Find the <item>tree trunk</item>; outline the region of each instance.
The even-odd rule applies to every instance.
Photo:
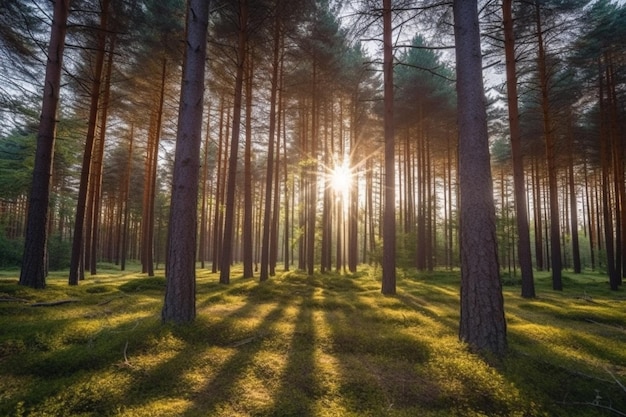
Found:
[[[515,204],[518,238],[518,256],[521,270],[522,282],[521,295],[525,298],[535,298],[535,292],[530,237],[524,176],[523,155],[521,143],[521,135],[519,119],[516,64],[514,32],[512,10],[512,0],[503,0],[502,5],[505,43],[507,89],[511,150],[513,165]]]
[[[537,63],[538,67],[541,93],[541,102],[543,121],[543,126],[545,141],[548,176],[549,201],[550,213],[550,253],[552,269],[552,285],[554,290],[562,290],[562,263],[560,233],[560,221],[556,159],[556,139],[553,131],[549,106],[548,81],[547,65],[542,30],[540,6],[538,2],[535,2],[538,43],[538,59]]]
[[[93,148],[96,129],[102,72],[104,61],[106,38],[108,19],[108,8],[110,0],[102,0],[101,7],[100,26],[98,31],[97,40],[96,56],[94,70],[94,77],[92,84],[90,110],[88,127],[83,158],[77,205],[75,216],[75,222],[69,276],[69,285],[77,285],[80,277],[84,274],[83,244],[84,240],[83,232],[85,224],[85,217]]]
[[[244,160],[244,212],[242,236],[243,242],[243,278],[253,278],[253,223],[252,172],[252,99],[253,69],[253,60],[249,58],[246,68],[246,124]]]
[[[395,156],[394,122],[393,117],[394,112],[393,105],[393,58],[391,6],[391,0],[383,0],[383,43],[384,103],[384,152],[385,168],[384,195],[383,236],[382,285],[381,292],[387,295],[396,294],[396,230],[395,207],[395,168],[394,164]]]
[[[278,258],[279,246],[278,247],[279,236],[280,200],[280,168],[281,164],[280,151],[281,131],[283,119],[280,116],[284,114],[282,110],[282,99],[283,59],[280,60],[279,78],[281,85],[278,96],[277,111],[276,150],[274,182],[274,194],[272,220],[270,235],[269,273],[273,277],[276,273],[276,266]],[[281,58],[282,56],[283,47],[281,46]],[[281,35],[281,45],[283,44]]]
[[[222,95],[220,107],[219,136],[217,155],[217,165],[215,206],[216,206],[214,219],[212,257],[212,273],[216,273],[219,268],[219,262],[221,255],[221,247],[220,240],[222,236],[223,226],[223,197],[225,185],[225,176],[223,167],[222,158],[226,160],[224,148],[226,140],[226,135],[224,135],[224,117],[225,109],[224,98]]]
[[[604,233],[606,252],[607,271],[609,276],[609,282],[611,290],[617,291],[619,288],[619,274],[616,267],[615,258],[615,252],[614,231],[612,207],[610,199],[610,169],[611,165],[610,140],[610,126],[607,126],[607,121],[609,114],[606,108],[606,100],[604,96],[604,90],[603,73],[600,60],[599,81],[600,129],[600,152],[601,174],[602,206]]]
[[[166,267],[166,283],[165,298],[161,316],[164,322],[184,323],[193,321],[196,315],[195,304],[195,258],[196,250],[198,185],[204,89],[209,0],[188,0],[186,43],[182,80],[171,199]]]
[[[279,67],[280,24],[277,15],[274,22],[272,71],[270,101],[268,148],[265,184],[265,193],[263,217],[263,226],[261,248],[260,273],[260,281],[266,281],[269,277],[269,266],[271,223],[272,197],[272,187],[274,171],[274,154],[276,130],[276,114]]]
[[[314,58],[313,66],[312,83],[311,116],[311,130],[309,154],[309,163],[307,167],[307,176],[308,180],[307,187],[308,197],[306,219],[306,264],[307,274],[310,276],[314,274],[315,254],[315,242],[317,207],[317,171],[318,167],[317,158],[317,140],[319,132],[319,100],[317,92],[318,86],[318,79],[317,74],[318,70],[317,63]]]
[[[24,249],[20,274],[19,284],[39,289],[44,288],[46,275],[47,229],[49,213],[50,189],[55,139],[57,106],[58,107],[63,56],[69,9],[69,0],[58,0],[54,2],[54,7],[48,51],[43,96],[42,108],[37,138],[37,145],[34,164],[33,178],[29,201]]]
[[[235,82],[234,103],[230,150],[230,157],[228,163],[228,170],[224,222],[224,230],[222,242],[222,248],[220,276],[220,283],[227,284],[230,282],[230,269],[233,258],[233,246],[235,214],[236,209],[235,204],[236,178],[238,162],[238,155],[242,101],[243,77],[247,52],[247,27],[248,11],[247,0],[239,0],[239,35],[237,57],[237,65]]]
[[[129,146],[127,164],[124,177],[122,205],[123,209],[123,217],[120,235],[121,244],[120,247],[120,268],[123,272],[126,268],[127,248],[129,224],[129,215],[130,211],[129,204],[129,196],[131,177],[133,159],[134,125],[131,123],[131,128],[129,142]]]
[[[206,135],[203,153],[201,183],[201,206],[200,219],[199,236],[198,255],[200,262],[200,267],[204,270],[207,251],[207,241],[208,237],[207,222],[208,215],[207,210],[207,199],[208,189],[207,185],[208,177],[209,154],[210,140],[210,130],[211,126],[210,119],[210,104],[207,113]]]
[[[85,235],[91,240],[89,244],[89,265],[91,275],[97,275],[97,267],[100,227],[100,218],[102,202],[102,175],[104,155],[104,144],[106,136],[106,130],[110,97],[111,77],[113,66],[113,59],[115,47],[115,37],[113,36],[109,43],[108,57],[105,72],[105,82],[102,94],[99,137],[95,146],[95,153],[92,159],[91,177],[89,190],[91,211],[87,220],[90,224],[91,233]]]
[[[453,4],[455,31],[456,68],[458,104],[459,167],[461,202],[461,302],[460,339],[468,343],[473,350],[489,352],[497,356],[503,355],[507,349],[505,316],[497,256],[497,248],[495,232],[495,219],[487,126],[486,104],[484,96],[479,26],[476,0],[455,0]]]
[[[580,254],[580,249],[578,228],[578,208],[574,172],[574,158],[575,146],[573,133],[571,131],[571,116],[568,119],[569,128],[568,137],[570,141],[568,159],[568,177],[570,201],[570,218],[572,242],[572,252],[574,273],[581,273],[582,270]]]

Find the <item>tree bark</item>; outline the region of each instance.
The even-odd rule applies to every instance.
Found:
[[[511,151],[513,162],[515,204],[518,238],[518,256],[521,270],[522,282],[521,295],[525,298],[534,298],[535,294],[533,270],[526,196],[526,188],[524,178],[523,156],[521,144],[521,133],[519,119],[515,46],[512,10],[512,0],[503,0],[502,6],[505,42],[506,69]]]
[[[107,28],[108,22],[108,8],[110,0],[102,0],[101,7],[100,27],[98,32],[97,41],[96,57],[94,69],[94,78],[92,82],[91,98],[89,119],[84,151],[76,212],[69,276],[69,285],[77,285],[79,280],[84,274],[84,264],[83,249],[84,238],[83,234],[85,223],[85,219],[87,196],[89,188],[89,182],[91,167],[91,163],[98,112],[98,106],[100,95],[100,89],[104,60]]]
[[[382,273],[382,284],[381,293],[389,295],[396,293],[396,273],[395,269],[396,255],[396,230],[395,207],[395,168],[394,164],[395,154],[394,122],[393,117],[394,112],[393,105],[393,58],[391,6],[391,0],[383,0],[383,41],[384,103],[384,149],[385,171],[384,193],[383,246]]]
[[[271,223],[272,195],[272,187],[274,171],[274,151],[276,123],[276,105],[278,86],[279,62],[280,29],[278,17],[276,17],[274,23],[272,73],[270,99],[269,128],[268,141],[268,150],[265,183],[265,193],[263,217],[263,226],[261,248],[260,273],[260,281],[266,281],[269,277],[269,266]]]
[[[69,0],[56,0],[54,6],[44,84],[42,108],[38,132],[32,185],[29,200],[25,241],[19,284],[39,289],[45,288],[46,268],[47,227],[49,214],[50,188],[50,183],[52,172],[55,138],[57,107],[58,107],[63,56],[69,11]]]
[[[188,0],[186,43],[178,122],[171,201],[166,266],[166,283],[165,298],[161,316],[164,322],[184,323],[193,321],[196,315],[195,302],[195,264],[197,225],[197,208],[200,146],[203,111],[203,107],[209,0]]]
[[[556,139],[553,132],[549,105],[547,64],[541,19],[540,4],[535,2],[538,43],[538,58],[537,62],[539,74],[539,78],[541,93],[541,102],[548,174],[549,203],[550,211],[550,251],[552,271],[552,284],[554,290],[562,290],[562,263],[560,233],[560,221],[556,159]]]
[[[120,238],[121,242],[120,247],[120,268],[123,272],[126,268],[127,250],[129,223],[130,206],[129,208],[129,196],[133,158],[134,126],[131,122],[131,127],[129,141],[128,155],[127,164],[124,176],[124,180],[122,197],[123,217],[120,234]]]
[[[246,136],[244,156],[244,215],[242,232],[243,246],[243,278],[253,278],[253,223],[252,174],[252,101],[253,65],[252,59],[249,59],[246,68]]]
[[[503,355],[507,350],[506,329],[495,233],[495,218],[487,126],[486,104],[484,94],[479,26],[476,0],[455,0],[453,4],[454,17],[458,106],[459,160],[461,219],[461,298],[460,339],[468,343],[472,350],[491,353],[497,356]]]
[[[90,240],[88,245],[89,249],[89,262],[85,264],[89,266],[91,276],[97,274],[97,264],[100,229],[100,218],[102,203],[102,181],[104,153],[104,146],[106,135],[107,120],[110,97],[111,77],[113,66],[113,59],[115,47],[115,37],[112,37],[109,43],[108,57],[105,72],[105,82],[102,94],[99,137],[95,146],[95,154],[92,160],[90,187],[89,191],[91,211],[87,219],[91,232],[85,236]]]
[[[233,246],[235,214],[236,209],[235,204],[236,179],[238,160],[238,155],[242,101],[243,77],[247,52],[247,21],[248,17],[247,0],[239,0],[239,33],[234,98],[234,108],[232,124],[230,151],[230,157],[228,163],[228,171],[224,223],[224,229],[222,243],[222,248],[220,276],[220,283],[227,284],[230,282],[230,269],[233,258]]]

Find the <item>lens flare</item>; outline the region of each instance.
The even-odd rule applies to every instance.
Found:
[[[347,194],[351,188],[352,182],[352,173],[347,163],[345,161],[340,165],[336,165],[331,171],[329,175],[330,179],[330,185],[335,192],[341,195]]]

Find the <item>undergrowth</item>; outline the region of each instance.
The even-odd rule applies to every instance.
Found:
[[[458,339],[458,272],[437,272],[425,274],[399,270],[397,296],[385,296],[380,293],[379,272],[365,267],[353,275],[283,272],[264,283],[242,277],[236,268],[230,285],[219,285],[218,276],[199,269],[197,281],[197,320],[190,325],[176,326],[160,323],[165,280],[162,275],[150,279],[136,272],[122,273],[111,268],[70,288],[63,273],[50,276],[46,290],[33,290],[17,285],[17,275],[4,271],[0,277],[0,416],[457,416],[608,416],[626,412],[626,348],[626,299],[623,292],[609,292],[604,277],[589,274],[567,277],[565,291],[552,292],[547,274],[537,274],[538,298],[530,300],[520,299],[518,286],[505,285],[505,303],[508,327],[509,353],[503,360],[486,359],[471,353]]]

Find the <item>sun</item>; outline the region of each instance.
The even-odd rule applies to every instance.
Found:
[[[338,194],[343,196],[347,194],[351,188],[352,182],[352,173],[346,161],[344,161],[341,165],[337,165],[333,168],[329,174],[330,183],[330,187]]]

